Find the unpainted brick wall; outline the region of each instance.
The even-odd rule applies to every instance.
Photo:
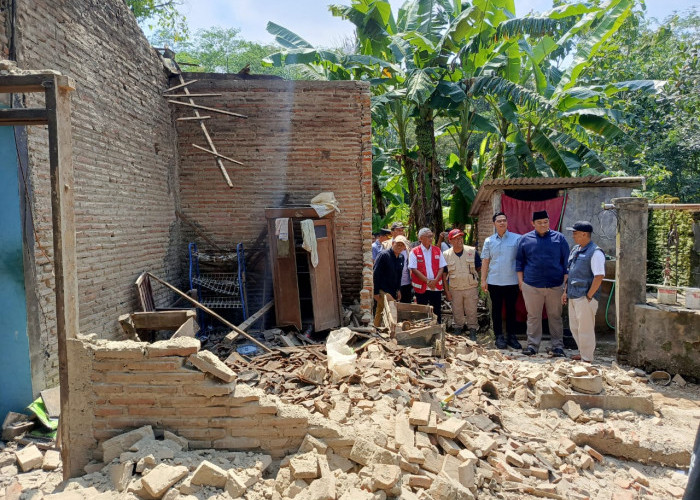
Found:
[[[134,282],[140,271],[149,270],[174,281],[180,274],[178,258],[170,244],[179,241],[179,227],[175,218],[179,190],[175,136],[170,109],[161,94],[168,84],[160,60],[151,48],[123,1],[63,0],[52,2],[17,2],[15,33],[18,66],[23,69],[54,69],[74,78],[77,87],[72,96],[72,129],[75,178],[75,207],[81,331],[109,337],[118,333],[117,315],[137,310]],[[44,364],[31,369],[44,371],[46,387],[58,384],[52,240],[47,127],[27,127],[31,206],[37,239],[33,253],[24,257],[35,260],[41,355]],[[15,99],[26,107],[43,106],[43,99],[31,94]],[[7,41],[1,38],[3,51],[7,54]]]
[[[276,457],[296,451],[309,429],[308,412],[300,408],[286,405],[256,389],[234,382],[227,384],[193,367],[187,362],[189,354],[197,352],[197,348],[184,348],[175,341],[163,341],[152,344],[133,342],[102,342],[76,340],[69,343],[73,358],[80,361],[80,370],[73,370],[74,385],[81,388],[79,406],[75,404],[69,417],[77,420],[72,430],[84,438],[80,444],[72,447],[73,461],[77,473],[91,458],[93,450],[99,450],[99,443],[131,429],[147,425],[173,432],[187,439],[191,448],[210,449],[262,450]]]
[[[242,162],[243,166],[223,161],[236,188],[228,188],[212,155],[194,148],[192,144],[208,147],[197,121],[178,121],[177,125],[181,172],[180,176],[182,211],[194,220],[221,246],[233,249],[238,241],[250,246],[267,226],[263,209],[280,205],[285,195],[289,204],[306,204],[320,192],[333,191],[341,211],[336,217],[336,244],[343,302],[347,304],[358,298],[363,288],[367,307],[371,307],[371,273],[363,273],[363,258],[371,249],[371,126],[369,87],[365,82],[287,81],[267,78],[241,79],[235,75],[187,74],[187,80],[198,79],[187,88],[193,93],[218,93],[222,97],[194,98],[197,103],[245,115],[245,119],[204,111],[200,114],[212,117],[205,121],[218,153]],[[192,110],[177,106],[176,117],[193,116]],[[255,276],[249,268],[251,295],[255,296]],[[261,304],[251,304],[251,314]]]

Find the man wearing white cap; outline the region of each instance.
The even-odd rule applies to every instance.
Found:
[[[459,229],[453,229],[448,234],[448,240],[451,246],[444,254],[448,272],[445,287],[446,299],[452,303],[452,307],[454,322],[454,333],[459,335],[466,324],[469,330],[471,340],[475,342],[478,328],[477,310],[478,294],[478,278],[481,265],[481,261],[478,253],[474,247],[464,246],[464,233]]]

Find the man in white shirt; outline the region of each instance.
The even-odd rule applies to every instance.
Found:
[[[439,323],[441,323],[441,301],[443,286],[442,278],[445,266],[447,265],[442,252],[439,247],[432,245],[434,233],[428,228],[421,228],[418,233],[420,244],[409,252],[409,263],[408,267],[411,273],[411,279],[417,303],[424,305],[431,305]]]
[[[596,344],[594,327],[600,289],[605,273],[605,256],[603,251],[591,240],[592,226],[589,221],[578,221],[573,226],[566,229],[573,231],[573,238],[576,245],[571,251],[568,262],[568,282],[562,298],[562,304],[569,304],[569,322],[572,334],[578,346],[580,354],[571,357],[574,359],[592,363]]]

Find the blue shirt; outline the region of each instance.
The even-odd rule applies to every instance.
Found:
[[[521,237],[519,234],[506,231],[502,238],[496,233],[486,239],[482,249],[482,259],[490,259],[489,263],[487,279],[487,284],[499,286],[518,285],[518,280],[516,269],[516,255],[518,247],[518,243]]]
[[[550,229],[544,236],[539,236],[535,230],[529,232],[522,236],[519,242],[516,257],[516,271],[523,272],[524,283],[537,288],[548,288],[561,286],[567,270],[569,251],[569,246],[563,234]]]
[[[376,241],[372,244],[372,257],[375,261],[380,251],[384,250],[383,249],[382,243],[378,240],[374,240]]]

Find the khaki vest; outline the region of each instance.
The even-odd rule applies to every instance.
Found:
[[[475,267],[475,259],[476,249],[465,244],[461,258],[456,255],[453,248],[448,249],[443,254],[447,264],[450,290],[465,290],[478,286],[478,274]]]

